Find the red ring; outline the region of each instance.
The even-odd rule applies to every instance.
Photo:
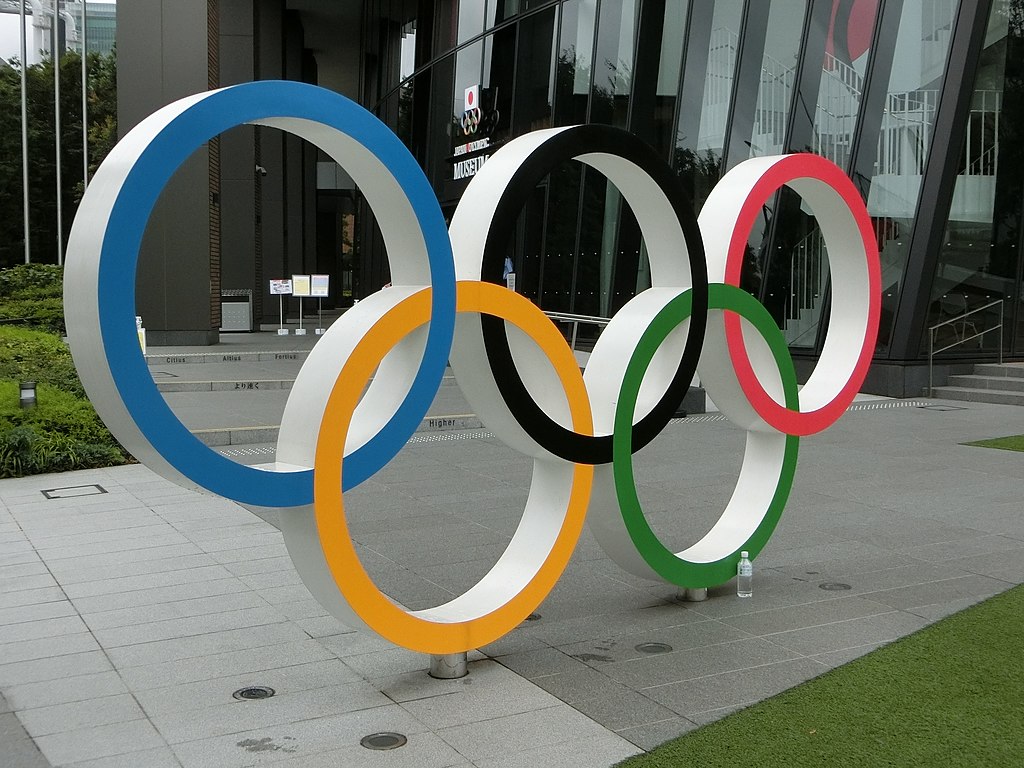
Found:
[[[754,409],[767,424],[785,434],[806,436],[823,430],[838,420],[853,400],[863,382],[872,358],[878,329],[881,300],[881,272],[876,239],[864,202],[848,176],[832,162],[818,155],[803,153],[786,156],[767,170],[752,187],[739,212],[729,245],[724,282],[738,287],[749,235],[764,203],[782,186],[801,178],[817,179],[831,186],[845,203],[859,230],[862,238],[868,275],[868,311],[865,338],[856,363],[847,384],[828,403],[815,410],[806,412],[791,410],[778,403],[765,391],[750,362],[743,337],[739,315],[725,312],[724,322],[729,353],[739,384]]]

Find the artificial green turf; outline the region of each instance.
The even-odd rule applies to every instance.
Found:
[[[994,448],[1017,451],[1024,451],[1024,435],[1011,436],[986,440],[977,441],[966,443],[966,445]]]
[[[1024,587],[1017,587],[783,693],[620,764],[625,768],[665,768],[672,766],[786,768],[834,766],[979,766],[1024,766]]]

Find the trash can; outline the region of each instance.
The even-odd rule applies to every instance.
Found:
[[[249,332],[253,331],[252,289],[227,289],[221,291],[221,302],[222,320],[220,332]]]

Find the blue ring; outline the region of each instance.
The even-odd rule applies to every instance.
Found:
[[[326,125],[356,140],[385,165],[408,196],[426,245],[432,289],[431,318],[423,357],[409,393],[389,422],[368,442],[346,459],[344,489],[355,487],[390,462],[418,427],[442,381],[451,347],[455,320],[455,273],[450,241],[436,196],[412,155],[387,127],[359,105],[338,94],[316,86],[288,81],[260,81],[233,86],[210,94],[177,116],[146,146],[130,170],[107,219],[98,271],[98,318],[109,369],[123,404],[147,440],[177,471],[204,488],[234,501],[270,507],[288,507],[313,503],[312,470],[272,472],[238,464],[207,447],[186,429],[160,396],[139,347],[135,327],[135,284],[137,260],[145,228],[158,196],[178,167],[207,140],[235,126],[271,118],[300,118]]]

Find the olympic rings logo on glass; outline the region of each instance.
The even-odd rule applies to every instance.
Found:
[[[133,129],[111,152],[81,203],[69,243],[64,295],[72,351],[86,389],[107,426],[140,461],[185,487],[200,487],[252,508],[279,507],[279,524],[295,566],[311,593],[337,618],[412,650],[441,655],[477,648],[504,636],[540,605],[568,563],[586,518],[607,554],[630,573],[696,589],[723,583],[734,575],[739,551],[760,552],[777,524],[793,481],[799,438],[823,430],[843,414],[864,379],[875,344],[880,304],[880,271],[874,234],[862,200],[845,173],[821,157],[808,154],[757,158],[738,165],[718,183],[697,218],[673,171],[644,142],[618,129],[590,125],[534,131],[510,141],[473,177],[447,230],[436,197],[418,165],[390,130],[358,105],[333,92],[300,83],[261,81],[188,97],[156,112]],[[139,244],[156,199],[178,166],[208,139],[242,123],[274,127],[311,141],[346,169],[379,217],[394,286],[369,296],[340,317],[314,347],[298,375],[283,414],[274,466],[240,466],[205,446],[181,424],[158,393],[136,340],[134,290]],[[361,565],[346,519],[344,494],[375,474],[398,453],[424,417],[449,363],[464,394],[487,427],[507,445],[533,458],[533,478],[521,522],[502,556],[477,584],[448,603],[424,610],[408,610],[382,593]],[[536,185],[557,165],[571,158],[586,164],[614,182],[637,216],[650,257],[652,284],[616,313],[596,344],[583,375],[560,332],[532,302],[500,285],[505,253],[517,216]],[[634,483],[633,454],[653,440],[672,418],[696,373],[718,408],[748,435],[736,489],[716,524],[688,549],[674,553],[659,540],[646,520]],[[828,244],[833,293],[823,354],[800,390],[785,340],[766,309],[738,286],[749,233],[765,202],[785,184],[812,209]]]

